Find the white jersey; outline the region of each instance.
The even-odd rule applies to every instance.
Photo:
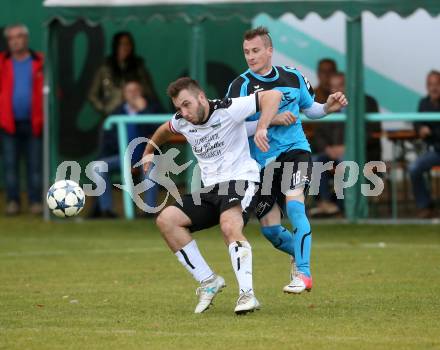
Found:
[[[169,125],[172,132],[181,134],[187,139],[198,162],[201,170],[201,176],[204,186],[208,186],[223,182],[234,180],[246,180],[254,182],[260,182],[259,167],[255,160],[251,158],[245,123],[246,118],[258,112],[258,94],[243,97],[209,101],[210,108],[208,119],[202,124],[192,124],[177,113],[170,120]]]

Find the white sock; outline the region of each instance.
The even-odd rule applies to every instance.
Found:
[[[214,274],[202,256],[198,248],[195,240],[191,240],[188,244],[178,251],[175,254],[184,267],[188,270],[197,281],[200,282],[209,278]]]
[[[252,250],[250,244],[246,241],[238,241],[232,242],[229,246],[229,252],[231,257],[231,261],[239,286],[239,293],[249,292],[253,294],[252,269]]]

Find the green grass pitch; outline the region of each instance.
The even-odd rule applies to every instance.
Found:
[[[228,286],[217,298],[213,307],[201,315],[192,314],[197,300],[194,292],[197,285],[166,247],[152,221],[78,222],[70,221],[47,223],[38,220],[0,219],[0,349],[399,349],[440,349],[440,226],[376,225],[313,225],[312,269],[315,287],[311,293],[295,296],[282,294],[282,288],[288,281],[289,266],[287,256],[275,250],[260,234],[256,224],[251,224],[244,230],[253,247],[254,265],[254,286],[263,310],[244,316],[235,316],[233,310],[237,296],[237,288],[228,253],[217,228],[195,234],[200,249],[215,271],[225,277]]]

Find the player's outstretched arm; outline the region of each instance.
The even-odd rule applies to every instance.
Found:
[[[254,140],[258,148],[264,152],[267,152],[269,149],[269,145],[267,135],[267,130],[272,120],[277,114],[278,110],[282,97],[282,93],[276,90],[270,90],[268,91],[263,91],[258,93],[258,96],[261,113],[260,119],[259,119],[256,132],[254,138]]]
[[[142,161],[144,162],[143,167],[144,172],[147,173],[151,165],[155,149],[155,147],[159,147],[164,144],[172,137],[173,133],[170,128],[169,123],[170,122],[166,122],[159,127],[156,131],[151,138],[149,142],[146,146],[143,154]]]
[[[302,108],[302,113],[308,118],[313,120],[317,120],[322,118],[326,116],[327,114],[326,108],[326,104],[322,104],[317,102],[313,102],[313,103],[310,107],[303,109]]]
[[[343,108],[348,105],[347,99],[343,93],[337,92],[338,93],[331,94],[328,98],[326,103],[322,104],[315,102],[308,108],[301,110],[308,118],[313,120],[320,119],[324,117],[329,114],[340,111]]]

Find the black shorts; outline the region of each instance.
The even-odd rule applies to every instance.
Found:
[[[241,205],[244,224],[246,224],[249,218],[249,213],[253,211],[256,201],[256,194],[257,188],[254,182],[240,180],[235,181],[225,182],[211,186],[205,187],[193,193],[184,195],[182,198],[183,205],[176,203],[173,205],[180,209],[191,219],[192,225],[187,228],[192,232],[199,231],[219,224],[220,216],[221,213],[237,205]]]
[[[258,219],[263,218],[273,207],[277,203],[283,213],[285,206],[285,196],[288,191],[303,187],[305,196],[306,195],[310,184],[313,165],[310,152],[302,150],[292,150],[280,154],[274,161],[261,170],[261,185],[258,192],[257,202],[255,208],[255,213]]]

